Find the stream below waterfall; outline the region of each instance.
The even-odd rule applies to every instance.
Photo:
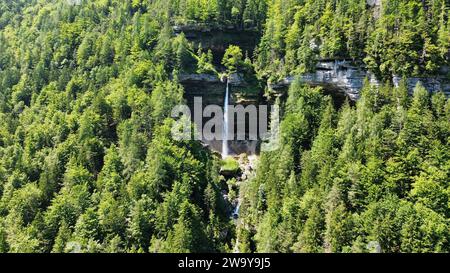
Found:
[[[222,158],[224,158],[228,157],[228,129],[229,119],[228,114],[229,94],[229,82],[227,78],[226,83],[226,87],[224,103],[224,115],[223,120],[224,120],[222,136]]]

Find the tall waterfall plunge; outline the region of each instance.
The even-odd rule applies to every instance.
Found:
[[[228,114],[229,94],[229,83],[227,78],[226,83],[226,89],[224,103],[224,120],[222,136],[222,157],[225,158],[228,156],[228,125],[229,123],[228,118]]]

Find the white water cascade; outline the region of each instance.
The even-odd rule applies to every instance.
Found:
[[[224,158],[228,157],[228,140],[227,142],[228,136],[228,114],[229,94],[229,83],[227,78],[226,83],[226,89],[224,103],[224,120],[222,136],[222,157]]]

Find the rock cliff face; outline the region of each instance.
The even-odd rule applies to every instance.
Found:
[[[202,97],[202,104],[203,108],[208,105],[217,105],[222,107],[224,103],[224,99],[226,83],[220,79],[217,75],[201,74],[182,74],[178,76],[179,82],[184,86],[185,92],[185,97],[187,104],[193,114],[194,108],[194,97]],[[262,89],[252,85],[242,74],[235,73],[228,76],[230,91],[230,95],[229,100],[231,105],[239,104],[244,106],[253,105],[258,105],[262,98]],[[251,155],[257,154],[259,146],[259,141],[251,140],[234,140],[229,142],[229,151],[231,155],[238,155],[244,153]],[[222,144],[222,140],[204,140],[201,141],[214,151],[221,152]],[[235,124],[236,128],[242,122],[248,122],[235,119]],[[210,118],[203,118],[204,125]]]
[[[363,67],[357,66],[346,60],[323,60],[317,63],[315,72],[301,75],[300,80],[313,86],[322,86],[327,93],[332,95],[336,104],[341,104],[347,97],[353,101],[358,99],[365,79],[368,78],[373,85],[380,84],[375,77]],[[173,28],[176,33],[184,33],[189,41],[193,42],[195,46],[201,45],[203,49],[211,49],[214,57],[214,64],[219,70],[224,69],[221,64],[221,60],[226,49],[231,44],[240,46],[243,51],[251,54],[259,40],[257,32],[250,30],[238,30],[226,27],[199,25],[187,25]],[[185,89],[185,99],[193,112],[194,97],[201,97],[203,105],[218,105],[223,107],[226,83],[219,75],[209,74],[179,74],[178,79]],[[243,106],[265,104],[266,99],[263,95],[264,88],[255,76],[241,73],[235,73],[228,76],[230,91],[229,102],[233,105],[239,104]],[[446,75],[429,78],[407,78],[408,89],[412,91],[419,80],[430,93],[442,90],[450,96],[450,84],[449,73],[448,69],[440,74]],[[229,141],[230,154],[237,155],[242,153],[257,154],[260,142],[256,141],[242,140],[244,141]],[[282,92],[294,81],[294,76],[290,76],[278,82],[268,84],[268,89],[272,90],[281,95],[286,93]],[[376,18],[381,10],[382,0],[367,0],[367,3],[372,9]],[[209,141],[202,141],[213,150],[220,152],[222,147],[222,141]],[[393,84],[397,86],[402,78],[395,76],[392,79]],[[204,124],[210,119],[204,118]]]
[[[372,84],[377,85],[379,84],[374,75],[367,71],[363,68],[352,65],[351,62],[344,60],[336,61],[321,61],[317,64],[315,73],[307,73],[299,76],[300,80],[313,86],[321,86],[325,89],[331,92],[338,92],[346,94],[353,102],[359,98],[361,88],[366,77],[369,79]],[[411,93],[418,82],[421,82],[426,89],[431,92],[437,92],[441,90],[448,96],[450,96],[450,80],[445,76],[438,76],[434,77],[416,77],[407,79],[408,89]],[[294,78],[292,75],[279,82],[273,83],[268,83],[269,89],[276,90],[285,88],[293,82]],[[397,86],[402,78],[394,76],[392,80],[394,85]]]
[[[406,79],[407,86],[410,93],[412,93],[412,92],[414,88],[417,84],[419,82],[430,92],[437,92],[442,91],[448,96],[450,96],[450,79],[446,79],[443,77],[412,77]],[[399,85],[402,78],[398,76],[394,76],[393,79],[393,83],[396,87]]]
[[[373,15],[375,19],[379,18],[381,11],[382,4],[382,0],[367,0],[366,2],[368,6],[372,8],[373,12]]]
[[[210,104],[223,105],[224,101],[224,95],[226,84],[224,79],[220,79],[217,75],[205,74],[178,74],[178,81],[185,87],[185,97],[189,103],[195,97],[202,97],[205,104]],[[231,90],[230,95],[230,104],[241,104],[243,105],[256,104],[261,100],[262,95],[262,91],[260,87],[254,86],[245,79],[244,75],[238,73],[234,73],[228,76],[228,79]]]

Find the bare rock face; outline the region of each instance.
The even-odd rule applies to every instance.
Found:
[[[181,74],[177,76],[180,83],[193,83],[197,82],[210,83],[219,83],[221,82],[217,75],[209,74]]]
[[[260,142],[257,140],[232,140],[228,142],[229,155],[234,156],[239,155],[244,153],[248,155],[255,155],[259,153],[259,146]],[[222,141],[220,140],[207,140],[203,139],[202,141],[206,147],[210,149],[219,153],[221,152],[222,148]]]
[[[230,85],[233,86],[237,87],[240,86],[245,86],[246,84],[246,83],[244,79],[242,74],[240,73],[233,73],[229,75],[228,80]]]
[[[321,61],[316,66],[316,71],[312,73],[306,73],[299,76],[301,81],[309,84],[313,86],[322,86],[327,89],[333,90],[333,92],[339,92],[344,93],[352,100],[357,100],[359,97],[359,93],[363,85],[365,77],[374,78],[373,76],[369,75],[363,70],[355,66],[352,66],[350,62],[346,61],[339,61]],[[280,89],[288,86],[293,82],[295,77],[290,76],[274,84],[269,84],[269,89]],[[376,80],[373,79],[374,83],[377,84]]]
[[[259,141],[255,140],[233,140],[235,141],[230,141],[229,145],[230,153],[236,155],[238,155],[244,153],[248,155],[253,155],[257,154],[258,149]]]
[[[213,54],[213,63],[218,66],[220,66],[222,58],[227,48],[231,45],[236,45],[240,47],[243,52],[247,52],[251,57],[255,47],[259,42],[259,32],[253,29],[238,29],[233,26],[224,24],[206,24],[198,23],[196,24],[180,25],[172,27],[176,35],[177,34],[184,33],[185,37],[192,43],[197,51],[199,43],[204,50],[211,50]]]
[[[361,67],[352,65],[350,61],[342,60],[336,60],[334,61],[321,61],[316,66],[316,71],[312,73],[307,73],[299,76],[300,80],[312,86],[321,86],[325,89],[334,92],[340,92],[346,94],[351,100],[356,101],[360,96],[360,91],[363,86],[364,81],[367,76],[371,84],[375,85],[379,85],[379,83],[375,76]],[[437,77],[412,77],[407,79],[408,89],[411,93],[417,83],[421,82],[426,89],[431,92],[437,92],[441,90],[448,96],[450,96],[450,91],[449,80],[444,77],[435,76]],[[285,88],[293,82],[295,77],[290,76],[276,83],[269,83],[268,85],[269,89],[275,90]],[[394,76],[392,80],[394,86],[398,86],[401,79],[400,77]]]
[[[184,96],[189,107],[193,112],[194,102],[194,98],[198,97],[202,98],[203,106],[208,105],[223,105],[224,99],[224,92],[226,84],[222,82],[217,75],[203,74],[181,74],[177,76],[179,81],[183,86],[185,91]]]
[[[178,75],[179,82],[183,85],[185,90],[184,95],[188,106],[194,114],[194,98],[202,98],[202,106],[213,105],[223,106],[226,86],[226,80],[228,80],[230,87],[230,92],[229,103],[232,105],[239,104],[245,107],[249,105],[258,105],[261,95],[261,90],[255,90],[255,92],[248,92],[249,88],[254,89],[241,73],[234,73],[225,77],[224,75],[220,76],[205,74],[182,74]],[[228,144],[230,155],[237,155],[244,153],[251,155],[257,154],[259,146],[259,140],[251,140],[247,136],[244,140],[230,140]],[[209,140],[203,139],[202,142],[210,149],[218,152],[222,151],[222,140]],[[239,126],[243,122],[247,120],[235,119],[235,126]],[[203,117],[203,125],[211,118],[209,117]]]

